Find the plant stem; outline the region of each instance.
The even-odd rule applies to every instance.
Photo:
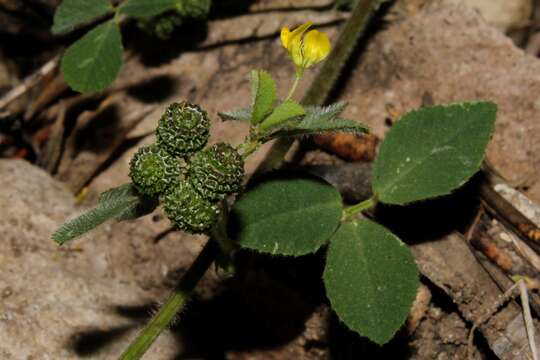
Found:
[[[237,146],[236,150],[239,152],[243,159],[244,161],[250,155],[257,150],[260,145],[260,141],[257,139],[246,139],[244,142]]]
[[[350,219],[355,215],[365,210],[372,208],[376,205],[377,201],[375,197],[374,196],[357,204],[351,206],[344,209],[343,214],[343,221],[346,221]]]
[[[121,356],[118,360],[137,360],[141,358],[150,347],[158,336],[167,328],[182,307],[189,298],[192,291],[207,270],[211,265],[219,251],[219,247],[215,241],[210,239],[200,253],[186,273],[184,275],[175,289],[166,302],[159,311],[145,327],[142,331]]]
[[[299,68],[297,68],[297,72],[296,70],[294,81],[292,86],[287,96],[284,101],[285,102],[291,99],[299,84],[299,83],[303,76],[303,69]]]

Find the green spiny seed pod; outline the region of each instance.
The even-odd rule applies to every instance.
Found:
[[[188,174],[188,179],[201,194],[206,198],[215,200],[222,199],[228,194],[241,190],[244,173],[244,162],[240,154],[234,148],[227,144],[223,143],[219,143],[197,153],[190,159]]]
[[[167,189],[179,182],[180,176],[180,169],[178,160],[173,157],[165,151],[154,145],[150,145],[139,149],[133,157],[130,163],[130,176],[137,189],[143,194],[151,196],[157,196],[165,193]]]
[[[206,112],[202,110],[199,106],[184,102],[171,104],[160,119],[158,125],[156,132],[158,145],[173,155],[181,157],[185,157],[190,155],[204,147],[208,141],[210,124]]]
[[[150,18],[142,18],[137,20],[137,25],[141,30],[149,35],[154,36],[162,40],[168,40],[171,36],[174,31],[183,23],[184,19],[184,15],[179,14],[177,11],[169,11]]]
[[[212,4],[212,0],[181,0],[177,5],[178,12],[186,17],[197,19],[202,19],[206,18],[210,10]]]
[[[164,208],[167,215],[171,222],[179,229],[191,233],[202,233],[210,229],[217,220],[219,212],[218,206],[214,203],[202,197],[189,182],[182,182],[169,192],[164,198]]]

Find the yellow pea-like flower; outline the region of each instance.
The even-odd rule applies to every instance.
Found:
[[[331,49],[330,41],[327,35],[317,30],[312,30],[306,33],[306,32],[313,23],[308,22],[291,31],[290,31],[288,27],[283,27],[281,31],[281,40],[283,45],[287,50],[296,66],[302,70],[318,63],[325,59],[328,55]]]

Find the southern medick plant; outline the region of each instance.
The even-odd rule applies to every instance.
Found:
[[[379,344],[388,342],[404,322],[414,299],[419,280],[417,269],[409,248],[386,228],[362,216],[362,212],[380,203],[402,205],[448,194],[466,182],[479,168],[492,132],[497,109],[495,104],[488,102],[473,102],[430,107],[408,113],[391,128],[380,147],[374,166],[372,182],[373,197],[345,208],[337,190],[323,180],[309,176],[297,177],[266,176],[257,185],[244,189],[244,160],[264,143],[279,137],[308,135],[313,133],[345,131],[363,133],[366,127],[354,121],[340,118],[345,103],[336,103],[325,107],[305,106],[293,100],[295,90],[306,69],[324,60],[330,51],[330,42],[325,34],[311,28],[309,22],[293,30],[282,28],[281,41],[296,66],[292,88],[284,100],[277,100],[275,83],[270,74],[261,70],[251,71],[252,94],[250,107],[218,114],[224,120],[238,120],[250,123],[250,131],[244,142],[235,147],[225,143],[207,146],[210,124],[207,113],[197,105],[181,102],[170,105],[159,121],[156,131],[157,143],[139,149],[130,163],[131,183],[105,192],[94,209],[67,223],[52,236],[60,245],[110,219],[132,219],[150,213],[161,203],[169,219],[176,228],[185,232],[210,234],[227,256],[233,256],[237,247],[278,256],[300,256],[313,253],[328,244],[323,279],[330,304],[341,320],[351,329]],[[152,322],[157,327],[148,326],[121,359],[138,359],[172,319],[185,300],[185,295],[169,300],[175,303],[174,311],[160,312]],[[234,223],[235,233],[226,234],[227,220]],[[204,270],[191,272],[202,276]]]

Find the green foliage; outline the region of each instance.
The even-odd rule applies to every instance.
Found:
[[[201,196],[197,190],[188,182],[182,182],[164,196],[164,208],[167,215],[176,228],[191,233],[203,233],[209,230],[216,221],[219,213],[219,209],[217,205]]]
[[[296,126],[286,130],[286,136],[318,134],[328,132],[343,132],[364,133],[368,133],[368,128],[365,126],[353,120],[337,118],[331,121],[322,121],[318,119],[310,119],[310,121],[303,121]]]
[[[94,0],[90,1],[86,0],[63,0],[57,9],[54,16],[53,25],[51,29],[52,33],[56,35],[69,32],[82,25],[84,25],[113,11],[113,8],[111,4],[108,0]]]
[[[235,120],[246,122],[250,122],[251,120],[251,109],[249,108],[240,108],[234,110],[222,112],[218,112],[218,116],[224,121]]]
[[[261,124],[261,129],[266,130],[284,123],[291,119],[295,119],[305,114],[304,108],[299,104],[292,100],[287,100],[277,106],[274,110]]]
[[[211,4],[211,0],[128,0],[120,6],[119,11],[131,17],[138,18],[149,18],[160,14],[169,10],[174,10],[183,17],[198,18],[203,18],[207,16],[209,12]]]
[[[326,107],[304,106],[290,100],[298,83],[297,77],[285,102],[277,103],[276,83],[266,71],[251,71],[252,98],[250,108],[218,113],[222,119],[250,122],[250,133],[236,149],[222,142],[203,150],[208,141],[210,122],[206,112],[196,105],[185,102],[171,104],[160,119],[156,130],[157,144],[139,150],[130,163],[130,173],[133,183],[103,193],[96,208],[61,227],[54,235],[55,242],[63,243],[110,219],[122,220],[135,218],[155,210],[160,195],[167,216],[177,229],[191,233],[205,233],[217,238],[227,256],[234,254],[225,229],[235,230],[235,239],[241,247],[272,255],[300,256],[315,252],[330,240],[324,277],[328,298],[339,317],[352,329],[381,345],[390,340],[407,316],[418,286],[418,274],[410,250],[384,227],[368,220],[349,222],[358,213],[374,206],[378,202],[401,204],[447,194],[465,182],[478,170],[493,128],[497,106],[486,102],[458,104],[421,109],[407,114],[392,128],[382,144],[374,166],[373,192],[374,197],[344,210],[338,190],[317,178],[270,177],[240,196],[228,218],[229,195],[241,191],[244,178],[244,159],[265,142],[276,137],[341,131],[361,133],[367,131],[366,127],[354,121],[340,118],[346,103],[337,103]],[[69,84],[75,89],[83,92],[100,90],[113,81],[121,65],[122,48],[120,31],[116,17],[92,30],[68,49],[62,61],[62,69]],[[138,19],[140,24],[155,35],[165,38],[188,17],[199,18],[207,16],[211,0],[127,0],[115,10]],[[57,15],[56,31],[66,31],[112,11],[97,0],[85,14],[69,15],[68,8],[77,2],[65,0]],[[328,92],[333,81],[321,81],[305,98],[308,103],[315,103]],[[375,8],[386,0],[379,0],[369,6]],[[183,173],[180,165],[188,167]]]
[[[185,157],[190,155],[204,147],[208,140],[210,123],[206,112],[196,105],[185,102],[171,104],[160,119],[156,131],[158,145],[174,156]]]
[[[190,181],[203,197],[213,200],[223,199],[227,195],[241,190],[244,177],[244,161],[238,152],[230,145],[223,143],[218,143],[204,150],[198,152],[190,159],[189,164],[188,177]]]
[[[367,127],[355,121],[351,120],[337,118],[344,108],[346,104],[342,102],[338,102],[329,106],[323,107],[306,107],[306,114],[301,120],[297,121],[287,122],[279,131],[272,135],[272,137],[293,136],[314,134],[326,132],[349,132],[364,133],[368,131]]]
[[[210,10],[212,4],[212,0],[177,0],[177,10],[182,16],[198,19],[206,18]]]
[[[327,241],[337,228],[341,217],[342,207],[340,195],[334,187],[316,178],[307,177],[290,179],[281,178],[271,179],[263,182],[241,196],[232,209],[231,218],[237,227],[236,239],[242,247],[265,253],[298,256],[315,252]]]
[[[210,10],[211,0],[161,0],[157,1],[151,0],[130,0],[125,6],[127,7],[125,12],[129,11],[131,16],[138,18],[137,24],[139,28],[148,34],[163,40],[169,39],[175,30],[187,21],[194,19],[202,19],[206,18]]]
[[[169,11],[153,17],[147,18],[142,18],[137,21],[138,28],[149,35],[154,36],[162,40],[166,40],[170,38],[174,31],[183,24],[185,18],[176,11]]]
[[[132,184],[126,184],[110,190],[102,194],[96,207],[76,218],[66,223],[53,234],[53,238],[57,243],[62,244],[79,236],[93,229],[108,220],[114,219],[118,221],[132,219],[143,216],[153,211],[158,204],[157,199],[140,195]]]
[[[67,83],[75,90],[85,93],[103,90],[115,79],[122,65],[122,46],[120,30],[118,25],[114,20],[110,20],[93,29],[69,47],[64,54],[61,64],[61,70]]]
[[[202,19],[208,15],[211,5],[211,0],[128,0],[115,8],[109,0],[63,0],[55,13],[53,26],[51,30],[54,34],[66,33],[108,14],[114,12],[114,18],[94,28],[68,48],[62,59],[61,70],[68,85],[74,90],[85,93],[103,90],[114,81],[122,65],[122,43],[117,14],[122,13],[132,17],[140,19],[139,26],[142,30],[157,36],[162,39],[167,39],[175,29],[183,23],[185,19]]]
[[[119,7],[120,12],[134,18],[146,18],[155,16],[160,14],[168,10],[175,9],[180,0],[128,0]]]
[[[368,220],[343,224],[332,238],[327,256],[324,281],[330,303],[339,317],[347,326],[380,345],[390,340],[406,319],[415,296],[418,285],[418,275],[414,260],[408,247],[385,228]]]
[[[158,196],[165,193],[167,190],[178,183],[180,179],[180,167],[177,159],[173,157],[166,151],[155,145],[150,145],[139,149],[130,162],[130,176],[137,189],[143,194],[151,196]]]
[[[251,107],[252,111],[252,123],[257,124],[263,120],[271,111],[276,98],[276,85],[270,74],[262,70],[253,70],[251,73],[251,79],[252,101]]]
[[[425,108],[408,113],[392,127],[380,147],[374,167],[373,191],[381,202],[393,204],[404,204],[415,201],[448,194],[453,190],[465,183],[479,168],[484,156],[485,149],[492,133],[497,109],[496,105],[490,102],[475,102]]]
[[[308,123],[315,122],[327,122],[332,121],[338,117],[344,110],[347,105],[347,102],[340,101],[327,106],[310,106],[306,107],[306,115],[303,122]]]

